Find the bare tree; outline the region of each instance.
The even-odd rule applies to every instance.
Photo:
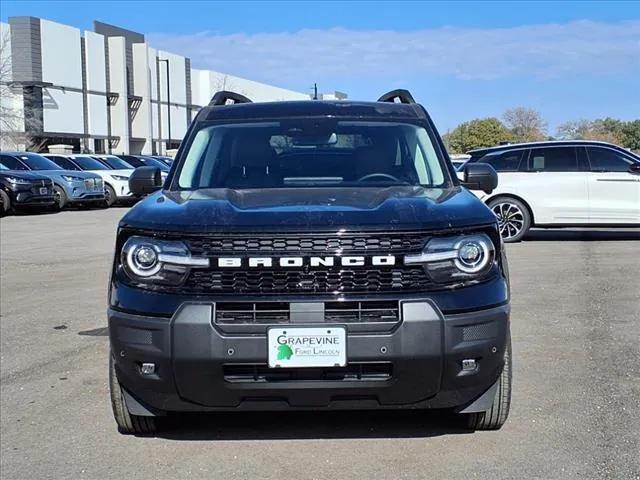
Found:
[[[10,32],[6,30],[0,30],[0,148],[5,149],[23,150],[24,149],[38,151],[43,147],[44,143],[42,138],[34,136],[32,132],[42,132],[42,121],[41,116],[37,114],[39,109],[35,106],[25,109],[25,89],[21,86],[15,84],[13,80],[10,36]],[[32,92],[26,94],[32,95]]]
[[[14,149],[18,148],[23,140],[24,134],[24,120],[23,111],[19,107],[21,96],[19,92],[13,88],[11,84],[12,80],[11,53],[10,48],[10,37],[8,31],[4,31],[0,36],[0,145],[4,148],[9,148]]]
[[[547,124],[543,119],[540,113],[535,110],[522,107],[516,107],[505,112],[503,116],[504,122],[506,126],[512,134],[515,140],[519,142],[537,141],[546,139]]]

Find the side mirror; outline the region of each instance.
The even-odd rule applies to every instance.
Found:
[[[162,188],[163,182],[160,168],[153,166],[143,166],[135,169],[128,181],[130,190],[134,196],[139,197],[147,195],[156,191]]]
[[[463,185],[471,190],[480,190],[488,194],[489,194],[498,186],[498,175],[492,166],[485,163],[475,162],[465,164],[463,168]]]
[[[640,163],[634,163],[630,165],[628,171],[633,174],[640,174]]]

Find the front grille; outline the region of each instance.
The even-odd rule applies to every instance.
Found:
[[[337,253],[380,253],[407,252],[421,250],[428,237],[422,232],[395,232],[393,233],[324,234],[266,235],[256,234],[217,236],[189,239],[187,242],[191,251],[196,255],[213,256],[232,253],[278,253],[287,254],[332,252]]]
[[[289,302],[216,302],[215,321],[218,324],[232,325],[245,324],[287,324],[291,321],[290,306]],[[369,323],[386,322],[399,322],[399,306],[397,301],[359,301],[355,302],[324,302],[324,323],[354,323],[365,322]]]
[[[223,366],[224,378],[229,383],[254,383],[300,381],[389,381],[392,377],[392,364],[384,362],[376,362],[372,363],[351,363],[344,367],[316,368],[270,368],[264,364],[242,365],[235,365],[231,364]]]
[[[423,291],[436,288],[422,267],[417,265],[404,266],[402,260],[405,254],[421,252],[430,235],[423,232],[404,232],[313,233],[281,234],[257,233],[214,234],[198,236],[178,237],[186,243],[194,256],[211,258],[211,269],[193,269],[183,285],[172,290],[186,294],[262,295],[278,294],[393,293]],[[331,256],[337,258],[345,256],[356,255],[364,257],[394,255],[396,260],[395,265],[373,265],[369,259],[361,266],[316,266],[312,267],[307,260],[303,266],[275,267],[278,257],[295,256],[305,258],[315,256]],[[274,267],[248,267],[247,257],[269,257],[274,259]],[[215,260],[220,257],[242,258],[242,267],[220,268]]]
[[[238,270],[226,271],[209,269],[203,270],[196,269],[191,272],[182,290],[194,293],[217,293],[222,294],[235,293],[239,294],[322,293],[387,292],[418,291],[433,287],[432,283],[421,266],[401,266],[392,268],[387,267],[355,269],[329,268],[322,270],[309,270],[290,268],[279,270]]]

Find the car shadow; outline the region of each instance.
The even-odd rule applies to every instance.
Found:
[[[268,412],[237,412],[206,414],[173,414],[163,419],[163,430],[155,435],[161,438],[179,441],[225,441],[313,439],[367,439],[390,438],[424,438],[456,434],[469,434],[474,432],[464,426],[463,421],[452,414],[444,412],[416,410],[406,411],[364,411]]]
[[[532,229],[523,239],[524,242],[533,241],[613,241],[640,240],[640,228],[625,228],[623,229],[550,229]]]

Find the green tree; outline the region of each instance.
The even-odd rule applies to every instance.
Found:
[[[504,124],[511,133],[515,141],[520,142],[542,141],[546,139],[547,125],[539,112],[533,109],[529,109],[524,107],[517,107],[508,110],[503,114]]]
[[[450,153],[464,153],[473,149],[494,146],[511,140],[511,135],[502,123],[496,118],[487,118],[485,119],[475,119],[461,124],[452,131],[446,135],[445,142],[448,146]]]
[[[622,147],[629,148],[635,151],[640,151],[640,119],[636,120],[625,122],[622,128]]]

